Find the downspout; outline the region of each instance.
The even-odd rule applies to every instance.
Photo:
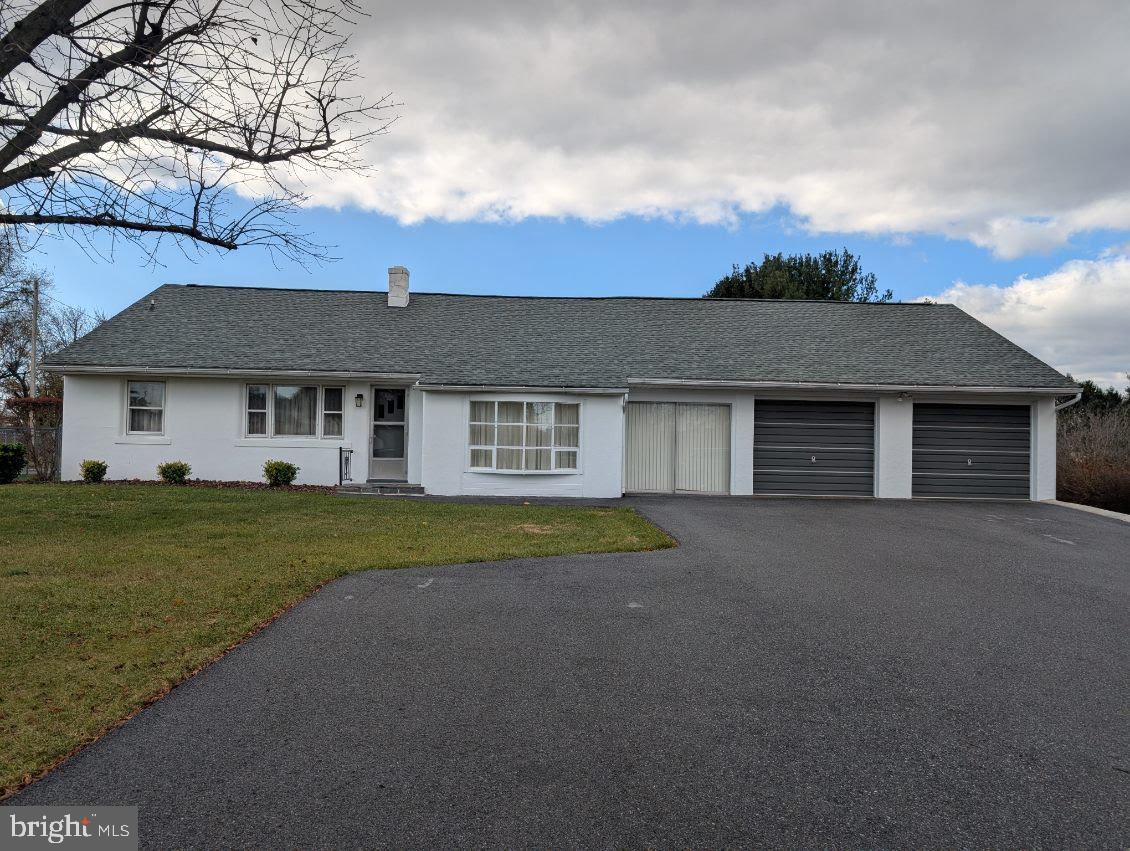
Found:
[[[1067,408],[1075,404],[1081,400],[1082,396],[1082,391],[1076,393],[1073,397],[1063,402],[1059,402],[1055,404],[1054,411],[1058,412]]]

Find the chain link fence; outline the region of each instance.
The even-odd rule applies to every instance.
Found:
[[[60,471],[61,443],[61,427],[38,427],[33,429],[26,426],[0,426],[0,443],[16,443],[24,446],[27,460],[27,464],[24,473],[27,477],[43,481],[51,481],[58,480]]]

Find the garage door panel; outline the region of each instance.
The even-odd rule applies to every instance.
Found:
[[[1027,499],[1029,495],[1029,482],[1027,476],[1017,478],[995,477],[954,477],[946,479],[932,479],[922,482],[915,482],[914,496],[940,496],[959,498],[1006,498]]]
[[[836,402],[813,402],[786,400],[766,400],[758,399],[756,403],[757,419],[765,421],[772,421],[810,423],[814,421],[835,422],[874,422],[874,407],[866,403]]]
[[[976,452],[918,452],[914,458],[914,470],[919,473],[938,472],[943,473],[964,474],[969,472],[969,467],[975,467],[979,473],[999,473],[1026,476],[1029,470],[1029,454],[999,454]]]
[[[942,491],[946,490],[953,491],[967,489],[989,490],[1000,487],[1009,488],[1020,486],[1026,487],[1027,481],[1026,476],[1014,476],[1002,474],[985,474],[981,475],[967,475],[939,477],[922,482],[921,487]]]
[[[754,446],[754,492],[760,494],[869,496],[873,495],[874,443],[874,405],[870,403],[838,402],[812,402],[796,400],[756,400],[755,405]]]
[[[916,427],[913,439],[913,449],[953,449],[957,451],[968,451],[973,448],[981,446],[991,449],[1021,452],[1029,451],[1029,435],[1027,430],[995,430],[990,428],[972,429],[948,429],[932,427],[920,428]]]
[[[874,438],[873,426],[867,425],[862,426],[852,425],[771,423],[757,422],[756,427],[759,444],[766,446],[821,446],[839,448],[873,448]]]
[[[872,487],[872,477],[870,473],[845,474],[807,474],[783,471],[755,471],[756,493],[763,495],[840,495],[847,496],[870,495]]]
[[[922,404],[915,407],[915,422],[924,426],[937,425],[949,428],[987,426],[995,428],[1018,428],[1026,430],[1029,425],[1030,414],[1027,407],[1021,406],[986,405],[938,405]]]
[[[758,447],[758,468],[786,467],[791,469],[809,467],[860,471],[865,473],[873,468],[873,451],[858,449],[830,449],[810,447]]]
[[[912,448],[913,458],[913,476],[912,495],[918,497],[950,497],[1027,499],[1030,493],[1030,411],[1028,406],[915,404]]]

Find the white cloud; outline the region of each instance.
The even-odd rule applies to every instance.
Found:
[[[964,0],[943,3],[816,0],[769,3],[578,0],[572,3],[424,2],[374,5],[354,39],[367,87],[401,100],[400,121],[370,148],[377,175],[361,179],[313,178],[310,187],[318,204],[357,204],[406,221],[575,216],[599,222],[632,213],[726,223],[739,213],[785,204],[812,230],[892,234],[924,232],[971,240],[1005,257],[1054,248],[1083,230],[1130,229],[1130,170],[1125,167],[1125,140],[1130,137],[1130,63],[1125,62],[1125,35],[1130,29],[1130,5],[1120,0],[1067,4],[1054,0],[1007,5]]]
[[[1077,379],[1091,378],[1103,386],[1113,385],[1122,391],[1128,384],[1127,373],[1130,369],[1130,255],[1113,255],[1094,260],[1073,260],[1041,278],[1022,277],[1005,286],[957,283],[931,299],[957,305],[1011,340],[1062,371],[1071,373]]]

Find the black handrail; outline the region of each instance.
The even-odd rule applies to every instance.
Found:
[[[346,482],[352,482],[352,470],[351,472],[353,450],[339,447],[339,487]]]

